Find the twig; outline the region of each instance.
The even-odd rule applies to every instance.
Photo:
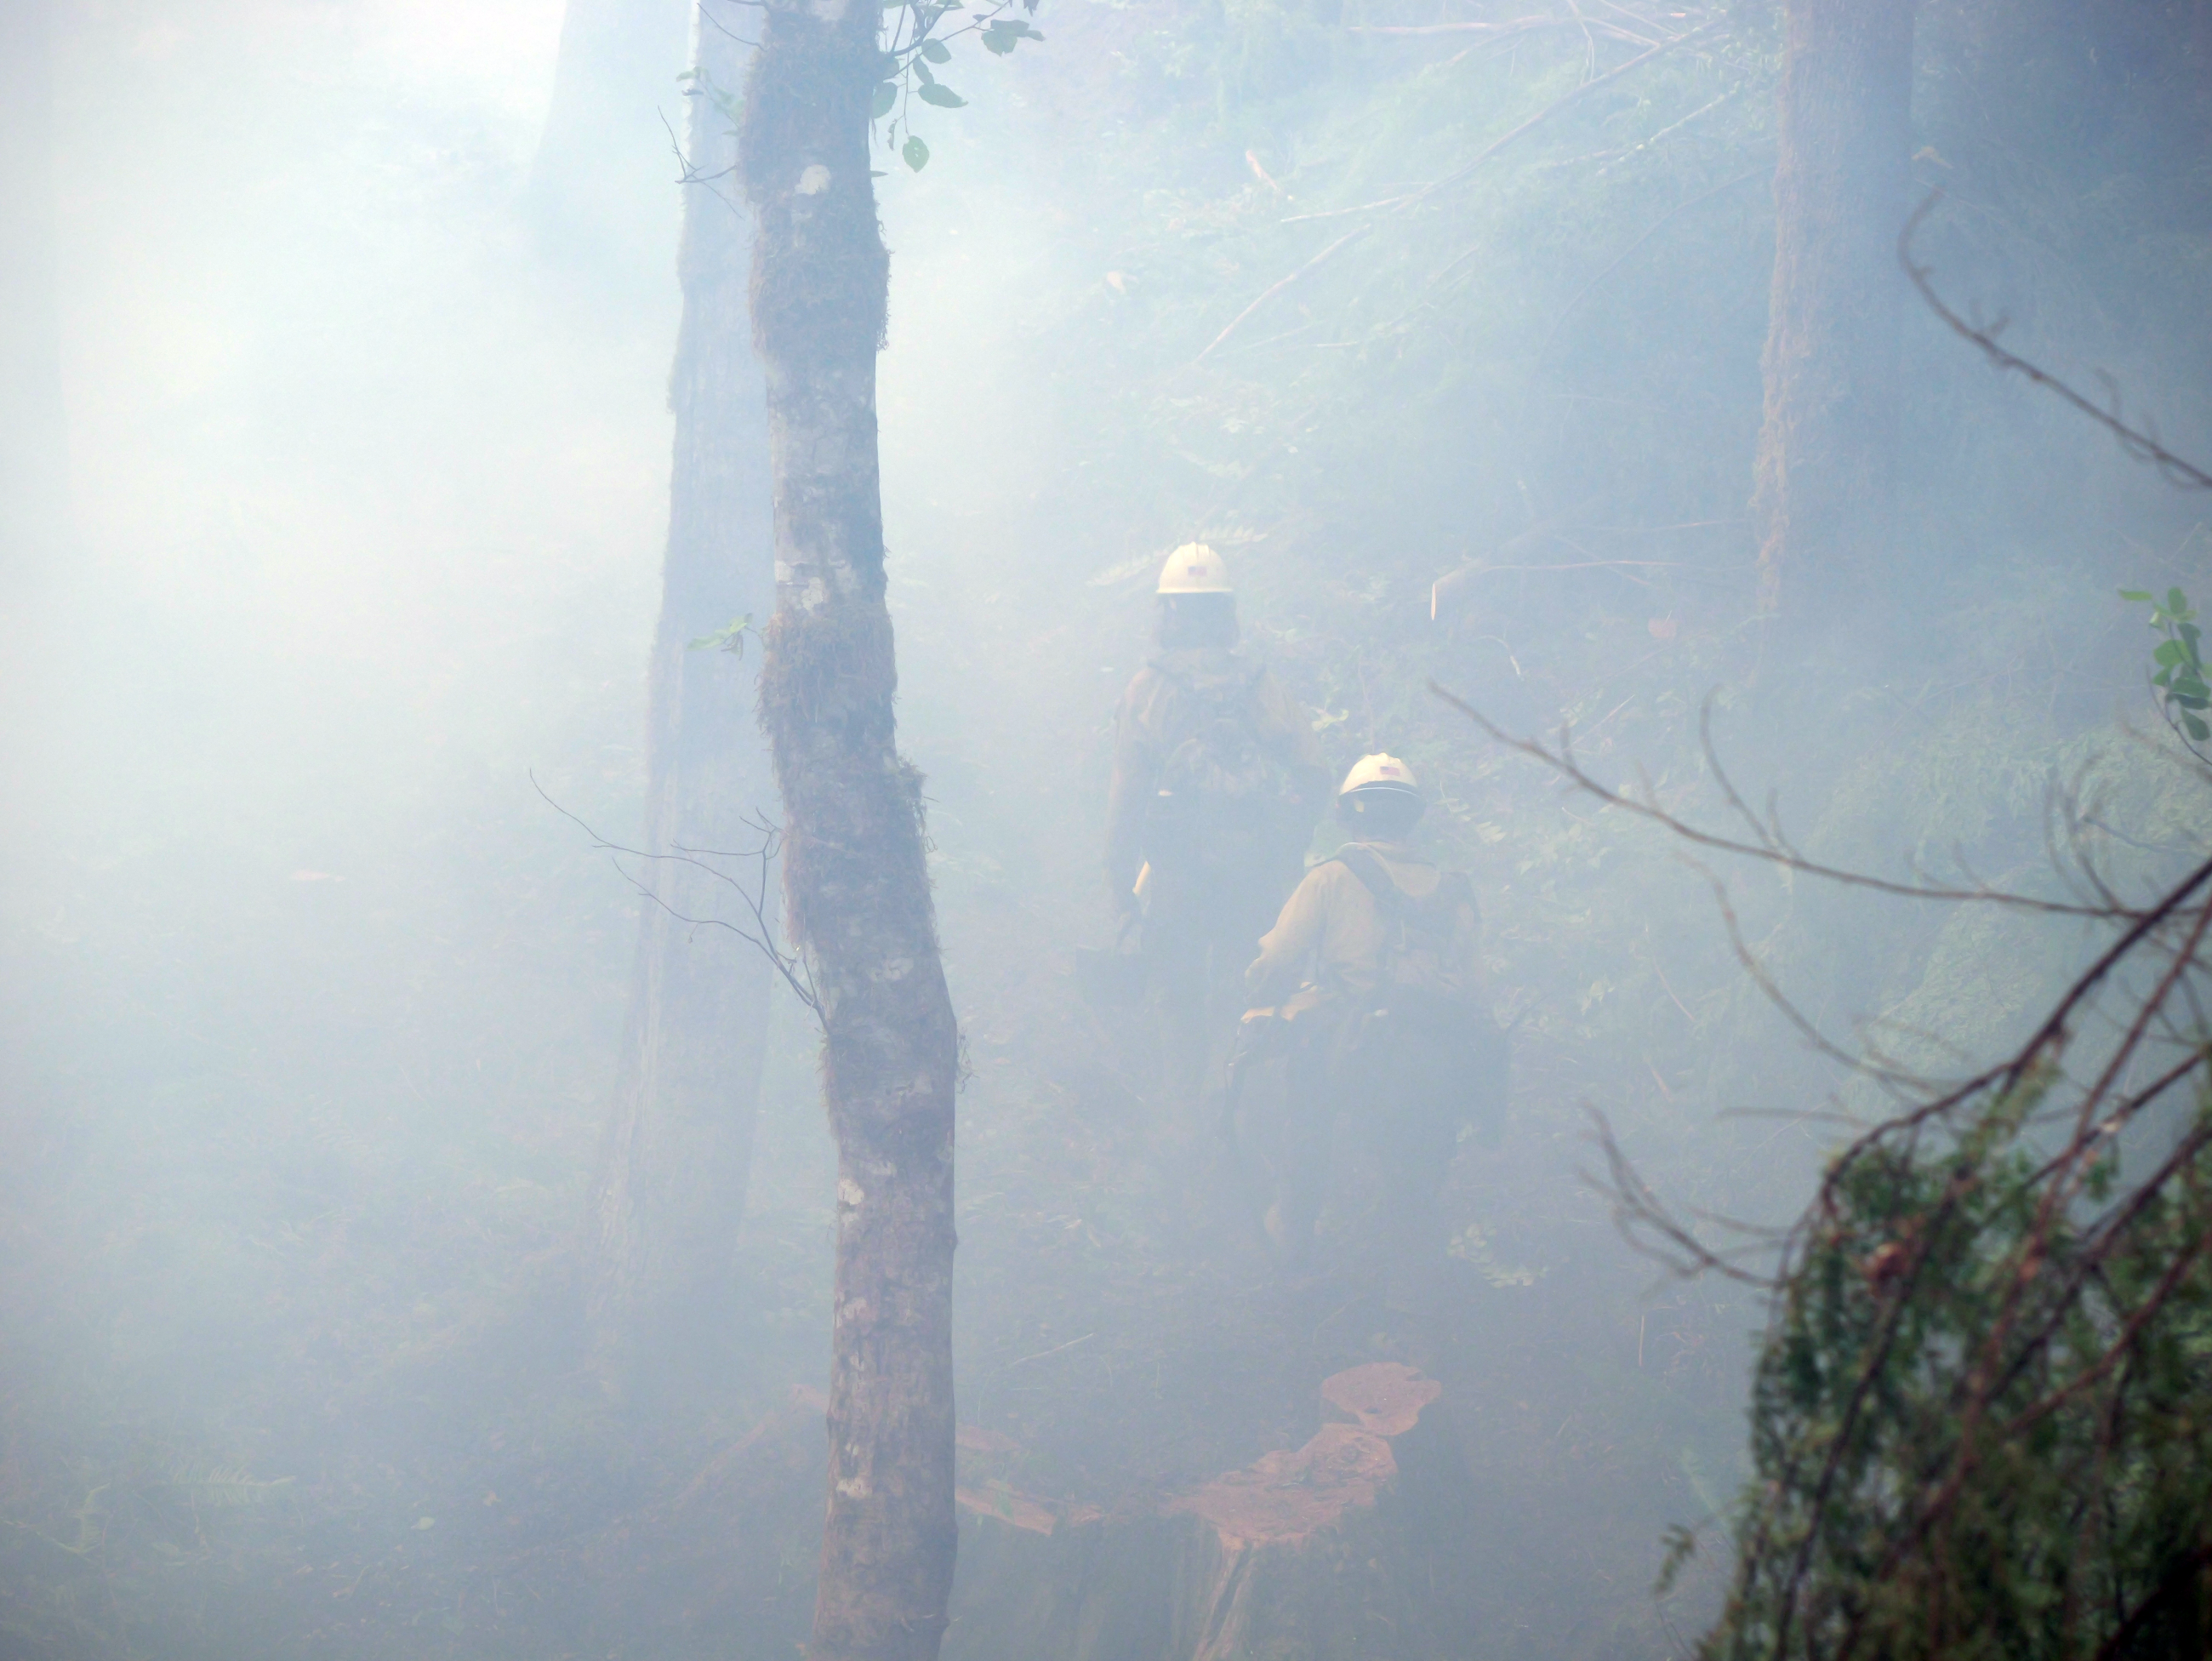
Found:
[[[672,919],[692,928],[720,928],[737,935],[764,955],[795,996],[823,1023],[826,1019],[803,956],[781,951],[767,910],[769,875],[781,843],[781,830],[761,818],[744,821],[762,834],[762,841],[753,849],[737,855],[678,846],[675,852],[659,854],[611,842],[576,814],[554,800],[531,773],[531,783],[548,806],[585,831],[596,849],[616,855],[688,866],[735,891],[754,919],[757,934],[721,918],[697,918],[677,910],[651,885],[615,864],[640,895],[659,907]],[[703,860],[700,855],[758,861],[758,880],[752,889]]]
[[[1202,362],[1223,344],[1249,318],[1269,301],[1301,280],[1330,259],[1343,248],[1369,234],[1375,227],[1371,224],[1360,226],[1336,240],[1300,267],[1267,289],[1230,322],[1198,356],[1194,362]]]
[[[1070,1350],[1094,1338],[1097,1335],[1094,1331],[1047,1350],[1026,1356],[1008,1364],[1004,1370],[1010,1371],[1016,1367]]]
[[[1556,754],[1533,739],[1513,739],[1472,706],[1432,680],[1428,684],[1431,693],[1464,715],[1497,743],[1553,770],[1580,790],[1607,805],[1660,824],[1687,841],[1718,851],[1753,858],[1850,886],[1909,898],[1996,904],[2040,914],[2098,918],[2112,916],[2108,908],[2054,901],[1989,887],[1961,889],[1896,882],[1809,861],[1796,854],[1771,830],[1760,828],[1761,843],[1747,843],[1697,829],[1655,805],[1623,794],[1599,782],[1574,760],[1569,735],[1563,735],[1563,750]],[[1707,757],[1723,788],[1735,793],[1710,750]],[[1748,818],[1749,809],[1737,797],[1737,804]]]
[[[1394,36],[1419,36],[1458,33],[1478,33],[1503,38],[1520,33],[1565,27],[1559,20],[1549,16],[1532,15],[1501,23],[1474,21],[1463,21],[1419,25],[1349,25],[1345,33],[1358,35]]]
[[[1916,234],[1943,197],[1940,190],[1933,191],[1909,218],[1899,239],[1899,261],[1924,301],[1948,327],[1978,349],[2000,372],[2014,372],[2057,396],[2112,432],[2130,457],[2154,465],[2168,481],[2185,489],[2212,490],[2212,476],[2166,448],[2151,434],[2130,425],[2123,419],[2118,392],[2111,387],[2111,408],[2102,407],[2035,364],[2002,348],[1996,338],[2005,326],[2002,319],[1989,328],[1978,328],[1948,307],[1932,285],[1933,267],[1914,262],[1911,245]]]

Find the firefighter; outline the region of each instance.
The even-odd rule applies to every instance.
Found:
[[[1274,1053],[1288,1058],[1271,1159],[1274,1193],[1265,1220],[1267,1235],[1287,1268],[1304,1268],[1323,1198],[1340,1121],[1380,1167],[1388,1189],[1384,1220],[1397,1269],[1442,1252],[1434,1201],[1463,1123],[1496,1111],[1504,1084],[1504,1041],[1487,1010],[1478,959],[1480,916],[1468,877],[1443,870],[1408,844],[1428,801],[1412,770],[1400,758],[1380,753],[1362,757],[1342,782],[1335,811],[1352,837],[1335,855],[1308,870],[1245,973],[1251,1004],[1240,1034],[1239,1056]]]
[[[1170,553],[1158,577],[1158,650],[1131,681],[1118,709],[1106,862],[1112,903],[1125,931],[1141,916],[1146,977],[1161,1036],[1170,1094],[1194,1106],[1209,1076],[1212,1035],[1230,1027],[1242,1002],[1238,973],[1255,940],[1295,882],[1326,792],[1327,776],[1310,722],[1269,672],[1239,653],[1235,595],[1220,555],[1196,542]]]

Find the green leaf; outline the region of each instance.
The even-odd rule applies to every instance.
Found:
[[[1664,1597],[1674,1586],[1682,1570],[1697,1552],[1695,1533],[1683,1524],[1676,1524],[1669,1526],[1662,1536],[1665,1550],[1660,1572],[1653,1588],[1654,1597]]]
[[[919,94],[924,102],[940,107],[955,108],[965,106],[966,100],[942,84],[930,83],[919,88]]]
[[[872,106],[871,120],[880,119],[890,113],[896,101],[897,88],[895,82],[887,81],[878,84],[876,88]]]
[[[2169,589],[2166,602],[2166,610],[2177,616],[2188,612],[2189,609],[2186,595],[2177,587]]]
[[[2121,590],[2118,596],[2124,601],[2144,603],[2151,603],[2154,597],[2147,591]]]
[[[949,49],[941,40],[927,40],[921,43],[920,49],[922,58],[932,64],[941,64],[949,61],[951,55]]]
[[[2168,668],[2161,671],[2151,678],[2151,684],[2163,689],[2169,685],[2172,672],[2172,668]]]
[[[902,155],[908,167],[917,172],[926,166],[929,157],[928,147],[917,137],[909,135],[902,148]]]
[[[2212,727],[2195,715],[2185,715],[2182,719],[2185,729],[2192,739],[2201,742],[2212,736]]]
[[[917,58],[909,60],[911,66],[925,86],[934,84],[934,77],[925,60]]]
[[[692,639],[687,642],[688,650],[714,649],[727,652],[741,659],[744,656],[744,636],[752,628],[752,616],[749,613],[738,618],[724,628],[711,634]]]
[[[1005,55],[1012,52],[1020,40],[1026,39],[1041,41],[1045,38],[1024,19],[994,19],[986,25],[982,42],[988,51],[998,55]]]
[[[2178,642],[2169,640],[2160,644],[2152,654],[2154,662],[2168,668],[2182,664],[2185,656],[2185,649]]]

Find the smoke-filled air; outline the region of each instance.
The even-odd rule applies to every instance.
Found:
[[[2197,1661],[2212,1652],[2212,0],[0,0],[0,1661]]]

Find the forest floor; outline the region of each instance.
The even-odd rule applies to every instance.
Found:
[[[507,1129],[502,1173],[434,1171],[405,1202],[359,1186],[342,1161],[315,1156],[313,1128],[239,1171],[228,1224],[119,1218],[100,1258],[114,1278],[78,1310],[29,1307],[41,1260],[70,1249],[19,1226],[9,1330],[44,1350],[48,1379],[72,1343],[96,1378],[137,1319],[128,1278],[162,1252],[258,1252],[276,1268],[269,1304],[206,1335],[226,1376],[216,1414],[158,1422],[110,1420],[98,1400],[9,1396],[0,1476],[0,1629],[14,1658],[790,1655],[806,1633],[818,1521],[830,1181],[826,1140],[808,1108],[811,1036],[785,1009],[744,1234],[749,1288],[712,1389],[683,1385],[633,1411],[607,1400],[581,1370],[565,1254],[575,1184],[531,1181],[515,1165],[569,1165],[586,1118]],[[954,871],[941,877],[974,1073],[962,1097],[960,1365],[966,1533],[1157,1512],[1214,1478],[1308,1441],[1323,1422],[1322,1381],[1365,1362],[1408,1360],[1434,1372],[1479,1503],[1456,1547],[1498,1654],[1595,1658],[1664,1652],[1711,1588],[1650,1597],[1662,1530],[1713,1509],[1697,1454],[1735,1383],[1667,1299],[1635,1313],[1652,1272],[1617,1245],[1595,1195],[1565,1183],[1540,1138],[1464,1150],[1450,1177],[1455,1214],[1484,1220],[1459,1262],[1443,1328],[1417,1332],[1387,1311],[1352,1196],[1328,1220],[1316,1273],[1285,1281],[1206,1139],[1164,1123],[1127,1061],[1145,1050],[1129,1011],[1101,1016],[1078,996],[1062,923]],[[1525,1269],[1507,1260],[1522,1239],[1568,1226],[1602,1248]],[[173,1332],[140,1338],[149,1359],[180,1339]]]

